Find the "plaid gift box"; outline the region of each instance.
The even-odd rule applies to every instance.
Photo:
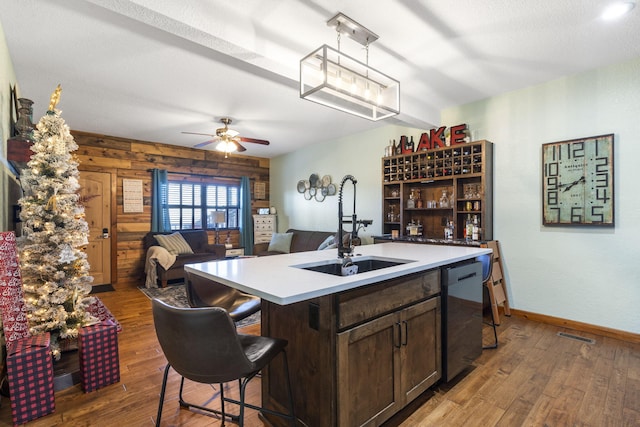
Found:
[[[116,325],[111,321],[103,321],[101,323],[81,328],[79,332],[79,356],[80,376],[82,387],[85,392],[90,392],[110,384],[120,381],[118,346]]]
[[[7,371],[13,421],[14,425],[20,425],[55,411],[54,385],[53,380],[54,376],[52,360],[50,349],[50,336],[48,332],[17,340],[7,347]]]

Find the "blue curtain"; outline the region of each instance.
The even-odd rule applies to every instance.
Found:
[[[252,220],[251,204],[250,181],[248,177],[244,176],[241,178],[240,199],[240,208],[241,212],[240,217],[240,244],[243,248],[246,255],[253,255],[253,243]]]
[[[168,174],[166,170],[154,169],[152,171],[152,193],[151,232],[159,232],[170,231],[170,226],[167,203],[168,193]]]

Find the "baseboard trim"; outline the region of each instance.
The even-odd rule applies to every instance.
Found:
[[[93,285],[90,294],[94,294],[98,293],[114,291],[114,287],[110,284],[103,284],[99,285]]]
[[[583,332],[590,333],[597,335],[634,343],[640,343],[640,334],[636,334],[629,332],[585,323],[536,313],[529,312],[512,308],[511,313],[512,315],[524,318],[530,320]]]

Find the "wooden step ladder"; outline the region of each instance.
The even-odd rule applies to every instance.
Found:
[[[507,317],[511,315],[509,302],[507,294],[507,287],[504,272],[503,261],[500,249],[500,243],[496,240],[486,242],[487,247],[493,250],[493,262],[491,282],[488,288],[493,318],[496,325],[500,325],[500,321],[498,305],[502,304],[504,309],[504,313]]]

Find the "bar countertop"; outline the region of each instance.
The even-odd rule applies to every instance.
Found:
[[[337,261],[337,249],[314,251],[259,257],[244,257],[185,265],[185,271],[210,279],[277,304],[285,305],[356,288],[362,286],[471,259],[483,254],[491,253],[491,249],[474,247],[405,243],[379,244],[359,246],[355,247],[353,261],[374,257],[382,259],[396,259],[410,261],[395,266],[348,276],[339,276],[301,269],[309,264],[327,264]]]

